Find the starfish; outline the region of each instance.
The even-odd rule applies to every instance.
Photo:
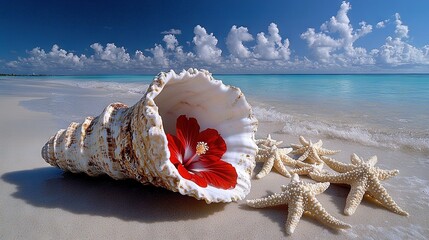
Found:
[[[330,184],[329,182],[319,183],[307,183],[300,181],[298,175],[294,174],[290,183],[286,186],[282,185],[282,193],[276,193],[267,197],[253,200],[247,200],[247,205],[256,208],[261,208],[286,204],[288,205],[288,214],[286,224],[285,226],[287,234],[292,234],[304,212],[307,213],[329,227],[336,228],[350,228],[351,226],[335,218],[327,212],[316,198],[315,195],[322,193],[328,188]]]
[[[294,160],[296,162],[294,166],[295,168],[289,170],[289,173],[292,174],[297,173],[295,174],[302,175],[309,175],[309,173],[314,171],[321,172],[327,172],[323,170],[323,168],[324,164],[310,164]]]
[[[330,150],[323,148],[322,147],[323,143],[321,139],[317,142],[313,144],[311,140],[307,141],[303,136],[299,136],[299,140],[302,145],[296,144],[291,144],[291,146],[294,150],[290,153],[294,154],[298,154],[302,155],[298,158],[298,161],[303,161],[308,160],[309,163],[313,163],[322,164],[323,162],[320,158],[320,156],[325,155],[332,155],[336,153],[340,152],[340,150]]]
[[[258,147],[258,153],[255,159],[258,162],[265,162],[260,172],[256,176],[257,179],[263,178],[265,176],[271,171],[273,167],[281,174],[287,177],[291,176],[284,164],[283,160],[288,161],[286,160],[292,161],[292,159],[286,155],[293,150],[290,148],[278,148],[279,145],[283,143],[283,141],[279,141],[272,139],[270,135],[265,139],[260,139],[256,140]]]
[[[360,204],[365,193],[377,201],[383,206],[389,210],[401,215],[408,216],[408,213],[400,208],[394,201],[388,193],[386,189],[382,186],[380,181],[384,180],[397,175],[400,171],[396,170],[384,170],[373,166],[377,163],[377,156],[370,157],[366,162],[361,159],[354,153],[351,157],[351,164],[347,164],[339,162],[327,157],[323,157],[324,162],[331,168],[340,173],[335,175],[313,172],[309,173],[311,178],[317,181],[327,181],[333,183],[339,183],[351,185],[351,189],[348,195],[344,212],[347,215],[352,215],[358,206]]]

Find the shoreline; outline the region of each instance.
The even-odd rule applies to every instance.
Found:
[[[1,147],[0,156],[0,187],[1,191],[0,236],[6,239],[29,239],[123,238],[127,239],[158,238],[171,239],[180,236],[193,239],[200,237],[202,232],[206,238],[235,238],[258,239],[262,238],[277,239],[286,237],[284,229],[287,207],[256,209],[248,208],[243,200],[236,203],[208,205],[201,201],[159,188],[142,185],[132,181],[116,181],[105,177],[93,178],[77,174],[64,173],[44,162],[40,155],[40,150],[49,137],[59,129],[65,127],[73,120],[82,121],[86,115],[96,116],[112,101],[126,101],[130,106],[141,97],[137,94],[131,96],[123,94],[114,99],[107,91],[57,86],[48,84],[44,86],[19,86],[12,96],[0,93],[0,103],[3,110],[8,113],[0,118]],[[376,154],[379,159],[378,166],[387,169],[400,169],[400,175],[382,183],[399,205],[410,213],[410,217],[399,216],[373,203],[364,200],[353,216],[346,216],[342,213],[349,188],[332,184],[325,193],[319,194],[317,198],[330,214],[354,227],[344,231],[331,230],[308,216],[302,217],[292,238],[338,239],[366,237],[379,239],[404,238],[425,239],[429,234],[429,219],[425,212],[429,206],[429,180],[427,176],[428,165],[427,158],[401,151],[367,146],[340,140],[322,138],[325,148],[343,150],[334,158],[347,163],[353,151],[365,159]],[[280,191],[280,186],[291,181],[274,171],[261,180],[252,179],[252,189],[246,199],[259,198]],[[273,138],[284,141],[282,147],[299,141],[297,137],[278,131],[283,126],[261,121],[255,138],[263,138],[270,132]],[[43,107],[53,103],[56,108],[73,97],[79,116],[71,114],[57,115],[43,111]],[[55,102],[41,101],[56,93]],[[256,165],[255,174],[261,169],[261,164]],[[303,181],[313,181],[302,176]]]

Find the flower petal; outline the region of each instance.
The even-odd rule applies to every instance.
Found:
[[[214,129],[208,128],[200,133],[198,137],[197,142],[201,141],[207,143],[208,147],[208,148],[207,152],[203,155],[211,156],[209,155],[216,156],[219,160],[227,150],[226,144],[224,140],[218,132],[218,131]],[[211,158],[216,161],[218,160],[213,158]]]
[[[189,165],[188,169],[192,172],[203,177],[208,184],[217,188],[226,189],[230,189],[235,187],[237,183],[237,179],[238,177],[237,173],[235,169],[231,164],[224,161],[220,160],[215,161],[210,159],[203,159],[200,161],[196,162]]]
[[[169,134],[167,134],[168,146],[170,153],[170,160],[174,165],[179,164],[181,164],[183,161],[184,151],[184,147],[182,143],[176,136]]]
[[[195,148],[197,144],[197,138],[199,134],[200,128],[199,124],[195,118],[189,118],[189,119],[184,115],[182,115],[178,117],[176,125],[176,134],[178,138],[182,143],[184,147],[185,150],[184,155],[184,160],[186,161],[192,157],[195,153]]]
[[[198,175],[188,171],[182,164],[178,164],[177,167],[178,170],[180,175],[184,178],[188,180],[190,180],[194,182],[199,186],[204,188],[207,187],[207,181],[202,177]]]

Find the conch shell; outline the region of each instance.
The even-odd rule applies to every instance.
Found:
[[[87,117],[83,123],[72,122],[67,129],[61,129],[46,143],[42,150],[42,157],[50,164],[64,170],[76,173],[83,172],[91,176],[106,174],[115,179],[134,179],[144,184],[148,183],[200,199],[204,199],[207,203],[216,202],[227,202],[241,200],[249,193],[251,185],[250,180],[255,164],[255,156],[257,149],[254,138],[257,127],[257,121],[254,117],[251,108],[240,89],[225,85],[220,81],[214,79],[208,71],[192,69],[177,74],[173,71],[163,72],[157,75],[140,101],[130,108],[121,103],[113,103],[106,107],[98,117]],[[217,130],[226,142],[227,150],[221,159],[232,165],[237,171],[237,183],[233,189],[221,189],[210,186],[203,188],[191,181],[183,178],[170,160],[170,154],[166,133],[174,134],[176,121],[179,115],[185,115],[197,118],[202,129],[213,128]]]

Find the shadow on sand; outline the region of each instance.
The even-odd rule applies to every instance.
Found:
[[[73,213],[93,215],[119,218],[128,221],[151,222],[174,221],[203,218],[224,209],[225,204],[207,204],[203,201],[197,200],[191,197],[172,192],[165,189],[141,184],[137,182],[129,180],[116,181],[107,177],[91,177],[81,174],[64,173],[62,170],[51,167],[11,172],[2,175],[2,179],[7,182],[17,186],[17,191],[11,195],[16,198],[21,199],[30,204],[37,207],[50,208],[60,208]]]

